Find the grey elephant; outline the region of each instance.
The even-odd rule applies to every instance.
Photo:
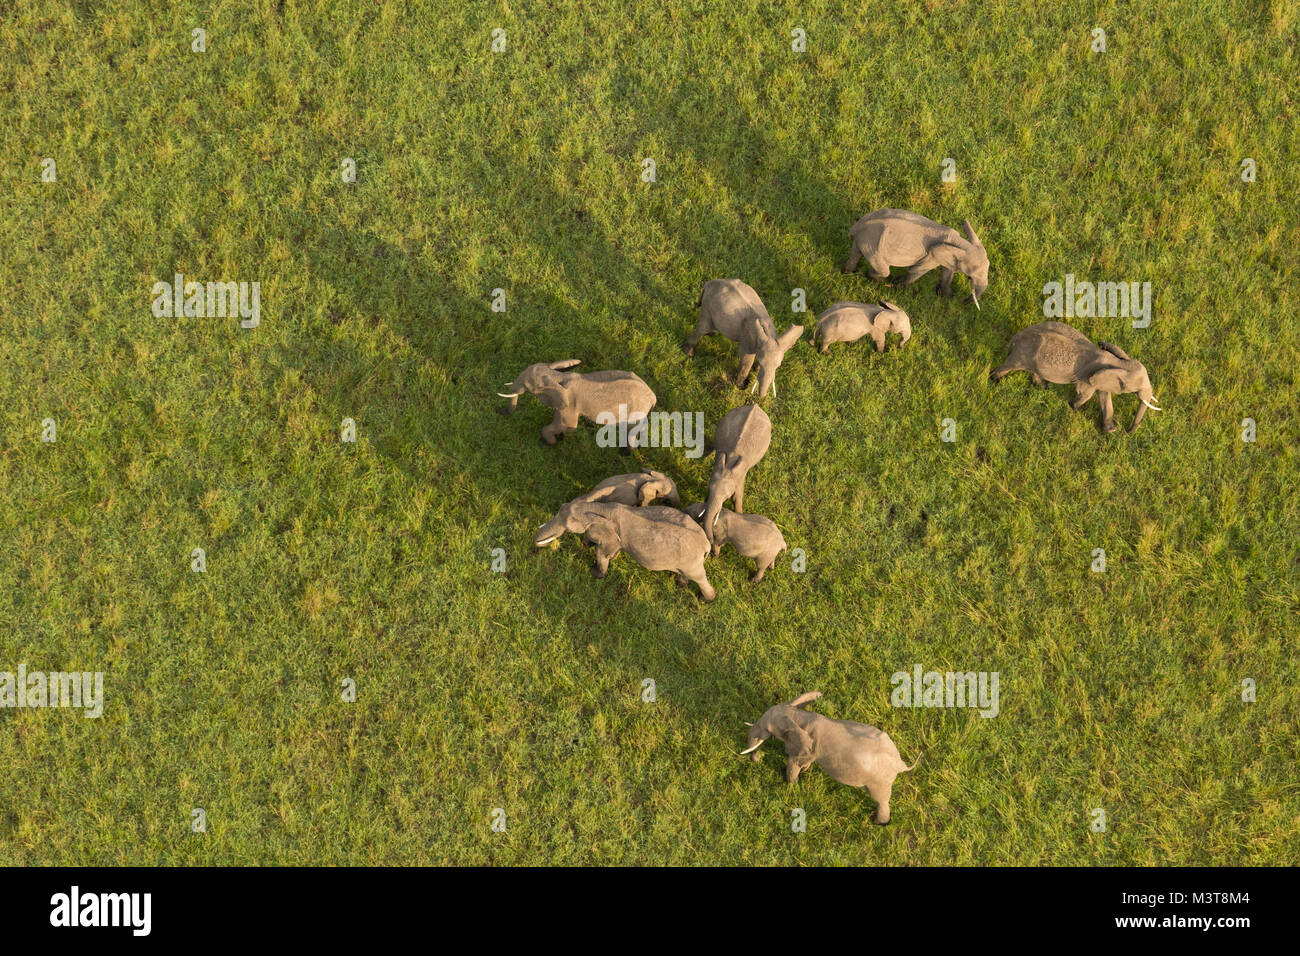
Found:
[[[839,342],[854,342],[866,335],[870,335],[878,352],[884,350],[888,333],[898,333],[901,337],[900,347],[911,338],[910,317],[895,303],[881,300],[875,304],[846,301],[836,302],[819,315],[811,340],[815,348],[819,337],[821,341],[820,353],[827,354],[830,345]]]
[[[625,551],[637,563],[650,570],[675,571],[677,583],[683,586],[692,581],[698,585],[701,597],[708,603],[717,597],[705,574],[704,561],[709,549],[709,542],[698,524],[676,509],[663,506],[630,507],[601,500],[614,494],[612,487],[564,504],[552,520],[543,525],[535,536],[534,547],[544,547],[566,533],[582,534],[586,542],[597,546],[597,556],[593,574],[600,579],[607,574],[609,563],[620,551]]]
[[[748,746],[742,755],[749,754],[754,762],[761,759],[758,749],[768,738],[777,737],[784,743],[787,756],[786,778],[789,783],[796,782],[800,773],[816,763],[834,779],[849,786],[866,789],[877,804],[875,823],[889,824],[892,786],[898,774],[914,769],[920,758],[910,767],[904,764],[895,745],[886,733],[872,726],[852,721],[833,719],[801,709],[808,703],[821,697],[821,692],[808,692],[785,704],[779,704],[767,710],[757,722],[749,725]]]
[[[511,393],[496,393],[501,397],[509,399],[509,404],[501,409],[501,414],[508,415],[516,410],[519,396],[526,392],[533,394],[545,405],[556,410],[552,422],[541,430],[542,442],[553,446],[566,433],[576,430],[581,417],[604,424],[628,422],[629,446],[636,447],[636,437],[631,427],[646,417],[657,401],[655,394],[641,378],[631,372],[611,370],[584,374],[567,371],[580,363],[578,359],[551,363],[539,363],[528,366],[510,385]]]
[[[756,573],[749,579],[751,583],[759,583],[767,570],[773,566],[778,555],[786,549],[787,545],[777,525],[769,518],[751,514],[739,514],[723,507],[715,518],[712,551],[712,555],[717,556],[724,545],[731,544],[741,555],[756,560]],[[705,514],[705,503],[699,501],[682,510],[697,522],[703,522]]]
[[[968,221],[963,221],[964,237],[955,230],[908,210],[880,209],[863,216],[851,229],[851,252],[841,270],[846,273],[852,272],[863,257],[867,259],[871,279],[887,279],[892,267],[908,267],[908,273],[897,284],[906,287],[934,268],[943,269],[943,275],[938,290],[943,296],[951,296],[953,274],[959,272],[970,278],[972,293],[970,300],[979,308],[978,297],[987,289],[989,261],[985,248]]]
[[[735,386],[742,389],[756,361],[758,366],[757,386],[759,400],[766,396],[769,386],[776,397],[775,375],[787,351],[802,335],[804,326],[794,325],[778,336],[773,321],[754,289],[738,279],[715,279],[705,283],[698,302],[700,317],[694,330],[682,344],[687,356],[692,356],[696,345],[704,336],[716,332],[737,343],[739,348],[739,366]]]
[[[1007,360],[991,373],[992,381],[999,381],[1013,371],[1027,371],[1035,385],[1043,386],[1045,382],[1075,385],[1075,394],[1070,406],[1077,410],[1096,393],[1101,410],[1103,431],[1109,433],[1116,429],[1111,395],[1115,394],[1136,393],[1140,402],[1129,433],[1136,432],[1148,408],[1160,411],[1145,367],[1117,346],[1105,342],[1095,345],[1079,331],[1062,322],[1046,321],[1028,327],[1013,335]]]
[[[666,499],[674,508],[680,504],[680,498],[675,484],[671,478],[662,472],[648,469],[643,472],[613,476],[602,481],[586,496],[589,500],[600,500],[637,507],[644,507],[661,498]],[[607,489],[612,489],[612,495],[597,495]]]
[[[715,458],[708,491],[703,527],[711,549],[714,549],[714,528],[720,509],[725,501],[734,497],[736,513],[743,514],[745,479],[749,470],[761,460],[770,446],[771,434],[771,419],[758,405],[747,404],[731,410],[720,421],[715,432],[714,445]]]

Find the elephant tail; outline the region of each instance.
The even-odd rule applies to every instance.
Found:
[[[900,772],[909,772],[915,769],[915,768],[919,763],[922,754],[918,752],[917,758],[911,766],[904,765]],[[900,763],[902,762],[900,757]]]

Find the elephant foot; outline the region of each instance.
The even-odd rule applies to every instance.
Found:
[[[936,288],[936,294],[937,294],[945,298],[951,298],[953,294],[951,289],[944,289],[941,285]]]
[[[593,576],[598,579],[605,577],[607,573],[607,569],[602,569],[598,566],[593,566],[592,571]]]
[[[820,354],[828,354],[829,350],[829,344],[823,344],[819,349]]]
[[[688,357],[692,357],[694,350],[694,346],[689,344],[688,342],[684,341],[681,346],[684,353]]]
[[[764,577],[765,571],[759,571],[752,575],[749,579],[750,583],[758,583],[762,581]]]
[[[874,822],[878,825],[889,825],[890,821],[889,816],[882,819],[878,815],[874,818]]]
[[[1112,422],[1103,423],[1102,429],[1104,433],[1108,434],[1116,431],[1118,426],[1112,421]]]

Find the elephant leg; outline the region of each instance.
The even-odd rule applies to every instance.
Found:
[[[914,283],[922,276],[929,272],[934,267],[928,256],[911,267],[908,271],[896,284],[900,287],[905,287]]]
[[[992,371],[990,377],[992,381],[999,382],[1009,374],[1015,371],[1027,371],[1024,367],[1010,358],[996,369]]]
[[[1103,432],[1108,433],[1113,432],[1117,427],[1114,419],[1112,398],[1110,392],[1098,391],[1098,398],[1102,414],[1102,428]]]
[[[882,258],[877,254],[868,258],[868,276],[873,279],[878,280],[888,279],[890,274],[890,266],[888,262]]]
[[[771,565],[770,559],[766,560],[760,556],[756,561],[757,566],[756,573],[749,578],[750,583],[758,583],[763,579],[765,572]]]
[[[868,791],[877,804],[877,810],[875,816],[875,822],[882,825],[890,823],[890,810],[889,803],[892,791],[892,780],[867,785]]]
[[[553,446],[562,437],[564,433],[576,430],[578,423],[578,416],[576,411],[569,411],[565,409],[557,409],[552,421],[549,425],[543,427],[541,434],[543,442],[548,445]]]
[[[706,312],[702,311],[694,331],[683,341],[682,348],[688,357],[692,356],[696,346],[702,338],[714,331]]]
[[[792,756],[787,758],[786,775],[786,779],[789,784],[793,784],[797,782],[798,777],[803,769],[795,758]]]
[[[756,359],[756,353],[742,353],[739,358],[739,364],[737,378],[735,383],[737,388],[743,388],[750,375]]]
[[[954,270],[947,268],[943,268],[941,280],[936,289],[936,292],[946,298],[952,296],[952,283],[954,274]]]
[[[1079,409],[1092,397],[1096,390],[1095,388],[1082,384],[1076,384],[1074,398],[1071,403],[1071,407],[1075,410]]]
[[[854,271],[862,258],[862,253],[856,240],[854,238],[849,256],[841,268],[842,273],[850,273]]]
[[[716,591],[709,583],[706,576],[702,556],[697,566],[692,568],[682,569],[681,574],[695,583],[699,588],[701,598],[706,602],[712,602],[716,596]]]
[[[1046,381],[1039,375],[1037,373],[1031,372],[1031,380],[1033,385],[1040,388],[1046,387]]]
[[[745,476],[742,476],[738,479],[733,498],[735,510],[736,514],[743,514],[744,488],[745,480]]]

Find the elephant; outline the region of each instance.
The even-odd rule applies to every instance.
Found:
[[[798,341],[805,328],[801,325],[792,326],[779,336],[768,312],[754,289],[738,279],[717,279],[706,282],[696,304],[700,309],[700,317],[694,330],[682,344],[687,357],[693,355],[695,347],[704,336],[716,332],[737,343],[739,348],[739,365],[736,387],[743,388],[756,361],[758,365],[758,376],[755,383],[760,400],[766,396],[769,386],[776,398],[775,375],[788,349]]]
[[[714,447],[715,458],[708,491],[703,529],[708,538],[710,549],[714,549],[714,527],[723,503],[734,496],[736,514],[743,514],[745,478],[749,470],[761,460],[769,448],[771,437],[771,420],[758,405],[746,404],[731,410],[720,421],[715,432]]]
[[[811,340],[815,348],[819,335],[821,339],[820,353],[827,354],[830,345],[839,342],[853,342],[865,335],[870,335],[878,352],[884,351],[887,335],[892,332],[901,335],[900,347],[911,338],[910,318],[900,307],[891,302],[881,300],[876,304],[843,301],[835,303],[819,315]]]
[[[1146,368],[1115,345],[1103,342],[1095,345],[1079,331],[1062,322],[1047,321],[1024,328],[1011,338],[1009,358],[989,376],[995,383],[1014,371],[1028,371],[1035,385],[1043,386],[1045,382],[1075,385],[1075,394],[1070,406],[1076,411],[1096,393],[1101,410],[1103,432],[1110,433],[1116,429],[1111,394],[1136,392],[1140,401],[1129,435],[1136,431],[1148,408],[1160,412]]]
[[[641,472],[610,477],[596,485],[592,492],[585,496],[590,500],[604,500],[615,503],[638,507],[647,506],[657,499],[666,498],[671,506],[676,507],[680,504],[680,498],[675,484],[671,478],[662,472],[647,469]],[[592,496],[606,488],[614,488],[613,494],[599,499],[592,499]]]
[[[756,573],[749,579],[751,583],[759,583],[767,570],[773,566],[778,555],[788,547],[777,525],[769,518],[751,514],[740,514],[722,507],[715,520],[712,555],[716,557],[724,545],[731,544],[742,555],[756,560]],[[705,507],[704,502],[697,502],[682,510],[698,523],[704,521]]]
[[[511,393],[496,393],[510,400],[499,412],[507,416],[516,410],[519,396],[526,392],[532,393],[545,405],[556,410],[552,422],[541,430],[542,442],[551,447],[566,433],[576,430],[580,418],[606,423],[628,423],[628,446],[635,447],[638,440],[631,426],[646,418],[656,402],[656,395],[642,379],[630,372],[611,370],[583,374],[566,371],[579,364],[581,360],[567,360],[558,362],[533,364],[526,368],[511,385]],[[620,449],[626,454],[630,449]]]
[[[705,576],[704,560],[709,550],[708,538],[696,523],[677,509],[664,506],[631,507],[602,500],[616,494],[613,486],[564,504],[552,520],[543,525],[535,535],[534,546],[539,548],[549,544],[565,533],[582,534],[587,542],[597,546],[597,558],[592,574],[601,579],[607,574],[609,563],[620,551],[626,551],[633,560],[649,570],[674,570],[679,585],[695,582],[704,601],[712,602],[717,595]]]
[[[758,749],[768,738],[777,737],[784,743],[787,756],[786,779],[791,784],[796,782],[800,773],[816,762],[834,779],[849,786],[865,788],[877,804],[875,822],[882,825],[890,822],[890,797],[896,775],[915,769],[920,757],[909,767],[903,761],[896,746],[887,734],[872,726],[852,721],[833,719],[801,709],[808,703],[823,696],[820,692],[809,692],[799,696],[787,704],[778,704],[766,711],[755,724],[749,724],[748,745],[741,755],[750,755],[755,763],[761,759]]]
[[[968,221],[963,220],[964,238],[955,230],[907,210],[881,209],[863,216],[851,229],[851,252],[841,271],[851,273],[863,257],[867,259],[871,279],[887,279],[892,266],[908,267],[908,273],[896,283],[906,287],[934,268],[942,268],[943,275],[937,291],[946,297],[952,294],[951,284],[955,272],[961,272],[970,279],[972,294],[970,300],[979,309],[978,297],[987,289],[989,262],[987,252]]]

